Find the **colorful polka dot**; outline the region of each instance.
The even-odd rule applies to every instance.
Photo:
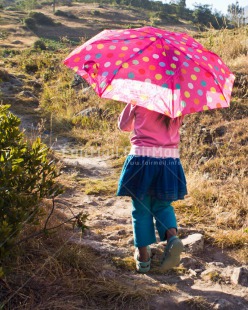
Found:
[[[182,100],[180,103],[182,107],[186,107],[186,102]]]
[[[187,90],[186,92],[185,90],[184,95],[186,98],[190,98],[190,94]]]
[[[110,67],[111,63],[110,62],[106,62],[104,65],[104,67],[107,67],[105,68]]]
[[[149,57],[144,57],[141,59],[145,62],[149,62]]]
[[[156,80],[161,80],[162,79],[162,75],[160,74],[156,74],[155,77]]]
[[[142,75],[144,75],[146,71],[142,68],[141,68],[137,71]]]
[[[213,98],[209,96],[207,96],[207,102],[211,103],[213,100]]]
[[[128,69],[129,65],[128,63],[124,63],[123,62],[122,67],[126,69],[127,67]]]

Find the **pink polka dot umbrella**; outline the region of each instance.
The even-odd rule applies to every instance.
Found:
[[[72,69],[89,83],[100,97],[107,98],[139,105],[166,115],[172,118],[200,111],[228,107],[230,103],[231,93],[234,80],[234,76],[218,55],[206,49],[198,42],[187,34],[167,31],[152,27],[144,27],[133,29],[105,30],[74,50],[64,61],[65,65]]]

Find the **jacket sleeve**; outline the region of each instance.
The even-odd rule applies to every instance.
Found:
[[[126,106],[121,113],[118,119],[118,128],[123,131],[128,131],[128,132],[133,130],[134,128],[135,110],[135,106],[134,106],[130,103],[126,105]]]

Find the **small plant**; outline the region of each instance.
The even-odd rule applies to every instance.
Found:
[[[94,10],[93,12],[92,10],[92,15],[96,16],[100,16],[101,14],[102,13],[98,10]]]
[[[39,213],[39,202],[41,198],[53,195],[56,190],[55,181],[57,174],[55,166],[49,158],[49,150],[38,138],[32,143],[25,140],[23,134],[19,129],[20,119],[8,111],[9,106],[3,105],[0,108],[0,201],[0,256],[1,258],[7,254],[9,249],[26,223],[33,223],[37,220]]]
[[[54,15],[59,16],[60,16],[72,19],[77,19],[79,18],[75,15],[69,12],[65,12],[60,10],[57,10],[54,14]]]
[[[207,310],[212,308],[210,303],[204,298],[200,296],[195,296],[185,301],[185,302],[191,309],[202,310]]]
[[[34,42],[34,47],[35,49],[46,50],[46,46],[44,42],[45,41],[39,40],[38,40]]]
[[[30,17],[26,18],[25,17],[24,22],[25,26],[31,30],[35,30],[36,28],[36,22],[34,18]]]
[[[40,12],[30,12],[29,15],[29,17],[34,19],[37,24],[41,25],[45,25],[54,26],[55,24],[53,20],[51,20],[53,19]]]

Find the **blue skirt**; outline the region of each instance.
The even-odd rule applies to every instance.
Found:
[[[129,196],[137,199],[143,199],[145,195],[150,195],[158,199],[168,201],[175,201],[180,199],[184,199],[184,197],[187,193],[186,181],[184,172],[179,158],[156,158],[144,156],[128,155],[123,166],[118,185],[117,196]]]

